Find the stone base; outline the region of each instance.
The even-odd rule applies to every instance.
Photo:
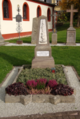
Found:
[[[48,57],[50,58],[34,58],[32,61],[32,68],[54,68],[55,66],[54,60],[53,57]]]
[[[23,42],[22,40],[19,40],[15,43],[20,44],[24,43]]]
[[[0,42],[0,46],[2,46],[8,44],[10,42]]]
[[[67,40],[66,45],[76,45],[76,29],[72,28],[74,27],[69,27],[67,30]]]
[[[57,33],[53,33],[52,36],[52,44],[57,44]]]
[[[71,46],[76,45],[76,43],[66,43],[67,46]]]
[[[31,44],[36,44],[36,41],[31,41]]]

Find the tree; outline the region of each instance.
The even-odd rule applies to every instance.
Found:
[[[74,4],[74,8],[77,9],[78,9],[78,16],[77,23],[77,27],[80,27],[80,0],[63,0],[59,2],[60,7],[61,5],[62,10],[70,9],[71,8],[71,4]]]

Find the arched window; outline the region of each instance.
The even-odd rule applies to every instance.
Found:
[[[41,9],[39,5],[37,8],[37,17],[41,16]]]
[[[51,13],[49,8],[48,7],[47,16],[47,20],[50,21],[51,21],[51,15],[50,17]]]
[[[9,18],[9,12],[8,1],[6,0],[4,0],[3,5],[3,12],[4,18]]]
[[[24,4],[23,9],[23,15],[24,19],[27,19],[27,8],[26,4]]]
[[[25,2],[23,5],[23,21],[29,21],[29,7],[27,3]]]
[[[12,20],[12,6],[10,0],[3,0],[2,3],[2,10],[3,16],[3,20]]]

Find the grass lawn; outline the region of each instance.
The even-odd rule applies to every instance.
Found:
[[[7,74],[13,67],[14,66],[20,66],[24,64],[31,64],[32,62],[32,60],[34,56],[34,50],[35,46],[30,46],[32,47],[26,46],[17,46],[19,47],[15,46],[1,46],[0,49],[0,83],[2,82]],[[54,57],[55,63],[56,64],[70,65],[74,66],[77,71],[80,77],[80,46],[77,47],[71,46],[72,47],[68,46],[62,47],[62,46],[60,47],[56,46],[52,46],[52,56]]]
[[[71,23],[67,22],[69,23],[64,23],[64,25],[60,27],[57,28],[58,40],[57,42],[60,43],[66,43],[66,39],[67,29],[69,28],[69,24]],[[74,27],[76,30],[76,42],[79,43],[80,43],[80,28],[78,28],[76,27],[76,23],[74,23]],[[24,43],[31,43],[31,36],[22,38],[20,39],[23,40]],[[13,43],[17,43],[15,42],[19,39],[14,39],[12,40],[8,40],[8,42]],[[52,35],[52,32],[49,33],[49,39],[51,44]],[[7,41],[6,40],[6,42],[7,42]]]

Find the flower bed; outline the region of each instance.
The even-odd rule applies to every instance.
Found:
[[[48,81],[53,79],[57,81],[59,85],[61,82],[61,84],[68,85],[67,82],[63,69],[62,65],[57,65],[56,65],[54,70],[54,68],[50,69],[49,68],[43,69],[38,69],[40,68],[35,69],[31,69],[31,67],[26,67],[24,66],[22,71],[20,73],[16,81],[17,82],[21,82],[25,84],[28,80],[32,80],[32,79],[36,81],[38,79],[42,78],[43,79],[44,78]]]
[[[35,102],[37,103],[39,102],[44,103],[49,102],[53,104],[56,104],[62,102],[72,103],[75,102],[75,96],[74,98],[75,90],[75,89],[68,86],[67,83],[64,84],[64,82],[66,82],[68,81],[64,81],[67,79],[62,78],[63,80],[61,81],[61,76],[60,73],[57,75],[54,75],[60,71],[63,73],[64,73],[62,69],[62,72],[59,66],[58,68],[54,69],[48,69],[49,73],[51,73],[51,77],[52,75],[55,76],[57,79],[57,80],[55,79],[49,79],[49,77],[46,79],[47,78],[43,78],[37,79],[36,77],[36,80],[33,79],[25,81],[25,84],[23,80],[21,81],[23,82],[18,82],[18,79],[16,83],[16,81],[17,77],[15,80],[15,83],[12,84],[6,88],[6,92],[5,101],[7,103],[12,103],[21,102],[23,104],[27,104],[31,102]],[[60,75],[60,79],[59,76],[58,78],[56,77],[58,76]],[[26,74],[25,72],[25,76],[26,78]],[[18,76],[20,75],[16,76],[19,78]],[[63,83],[59,83],[61,82],[62,82]],[[26,69],[25,67],[24,69]],[[44,71],[43,69],[42,71]],[[48,76],[50,75],[46,75]],[[21,73],[21,70],[20,71]]]
[[[6,93],[10,95],[16,95],[14,96],[21,95],[36,94],[45,94],[60,95],[67,96],[68,95],[72,95],[74,91],[73,89],[66,85],[60,84],[59,84],[53,79],[54,80],[49,80],[48,83],[46,79],[38,79],[37,81],[33,80],[27,81],[26,85],[24,85],[24,84],[20,82],[12,84],[6,88]]]

